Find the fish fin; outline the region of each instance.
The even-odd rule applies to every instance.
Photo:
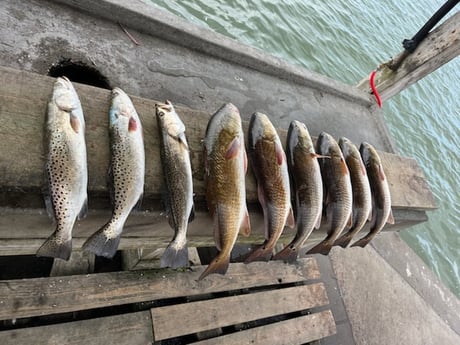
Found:
[[[298,250],[292,245],[288,245],[274,256],[273,256],[272,260],[281,260],[285,262],[292,263],[293,263],[297,260],[298,254]]]
[[[72,239],[65,241],[60,240],[57,236],[57,232],[54,232],[41,246],[36,253],[37,256],[42,257],[50,257],[62,259],[67,261],[70,257],[72,249]]]
[[[307,252],[307,254],[314,254],[318,253],[324,255],[328,255],[332,247],[332,245],[327,241],[323,241],[321,242]]]
[[[355,247],[358,246],[364,248],[373,238],[373,236],[366,235],[366,236],[360,239],[351,245],[351,247]]]
[[[184,145],[187,150],[189,149],[189,148],[186,138],[185,132],[180,132],[177,137],[177,140],[183,145]]]
[[[340,160],[340,165],[342,174],[344,175],[348,175],[349,173],[349,171],[345,161],[342,157]]]
[[[86,217],[88,213],[88,198],[86,197],[84,201],[77,217],[78,221],[79,220],[86,218]]]
[[[216,247],[220,252],[221,250],[221,242],[219,225],[218,212],[218,210],[216,210],[213,217],[213,223],[214,239],[216,246]]]
[[[379,176],[382,181],[384,181],[386,179],[385,172],[384,172],[382,164],[379,164]]]
[[[98,256],[102,256],[108,258],[112,258],[115,254],[118,248],[121,236],[121,233],[117,236],[113,238],[108,238],[105,233],[105,230],[111,225],[108,223],[90,237],[86,241],[83,246],[83,250],[93,253]]]
[[[244,150],[243,158],[244,168],[244,173],[246,176],[247,172],[248,164],[248,160],[246,150],[247,149],[243,148]]]
[[[270,235],[269,233],[268,216],[268,211],[267,206],[268,206],[265,199],[265,194],[261,185],[259,183],[257,188],[258,192],[258,198],[263,210],[264,218],[264,229],[265,239],[268,240]]]
[[[225,157],[227,160],[235,158],[238,154],[241,147],[241,138],[239,137],[235,137],[228,147],[226,153]]]
[[[392,224],[392,225],[395,224],[394,216],[393,215],[392,211],[391,209],[389,215],[387,219],[387,223]]]
[[[200,276],[197,280],[201,280],[204,279],[207,275],[212,274],[220,274],[224,275],[227,271],[229,266],[230,260],[230,255],[223,256],[220,252],[216,258],[211,261],[211,262],[205,270]]]
[[[45,176],[46,181],[44,186],[42,190],[45,204],[45,207],[48,215],[51,220],[52,218],[53,223],[56,223],[56,219],[54,210],[49,186],[49,181],[48,176],[46,173]]]
[[[192,222],[195,218],[195,207],[193,203],[189,216],[188,221],[188,223]]]
[[[283,163],[286,159],[285,153],[281,145],[277,142],[275,142],[276,152],[277,161],[278,165],[282,165]]]
[[[170,267],[174,269],[189,266],[188,248],[186,243],[182,246],[177,246],[176,242],[172,241],[165,250],[160,260],[160,265],[162,268],[166,267]]]
[[[128,127],[128,131],[131,132],[135,132],[137,130],[138,126],[136,119],[132,116],[129,119]]]
[[[249,253],[247,257],[244,262],[246,264],[256,261],[268,261],[272,258],[273,254],[273,248],[270,248],[266,246],[266,242],[264,244],[257,247]]]
[[[353,220],[352,213],[351,213],[349,218],[347,222],[347,226],[346,224],[347,227],[351,228],[353,224]]]
[[[79,118],[71,114],[70,115],[70,124],[72,128],[75,133],[79,133],[81,129],[82,126],[81,125]]]
[[[142,207],[143,193],[139,196],[139,197],[136,203],[133,207],[132,209],[136,211],[141,211]]]
[[[250,220],[248,211],[246,209],[242,219],[242,221],[240,225],[239,233],[246,237],[247,237],[250,235],[251,231]]]
[[[315,229],[319,229],[321,225],[322,217],[322,207],[320,206],[321,209],[319,210],[316,222],[314,227]]]
[[[340,247],[345,248],[348,246],[352,239],[350,232],[348,232],[335,241],[333,245],[336,246],[342,246]]]
[[[293,211],[292,206],[291,206],[288,214],[286,220],[286,225],[291,228],[294,228],[295,226],[295,220]]]

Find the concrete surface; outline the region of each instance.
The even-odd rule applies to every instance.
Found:
[[[301,119],[306,123],[313,135],[317,135],[322,131],[327,131],[336,137],[345,136],[356,142],[369,141],[381,150],[392,151],[393,147],[380,111],[369,96],[356,88],[292,65],[258,50],[241,44],[227,37],[193,25],[180,18],[141,1],[106,0],[102,1],[75,1],[71,0],[49,1],[28,0],[26,8],[23,3],[12,0],[2,0],[0,4],[0,22],[4,24],[0,30],[0,61],[4,66],[46,74],[52,65],[64,58],[83,61],[97,69],[109,79],[111,85],[121,87],[130,94],[153,99],[169,99],[176,103],[213,113],[224,102],[232,102],[239,108],[244,118],[248,119],[254,111],[266,112],[277,126],[287,128],[291,119]],[[117,21],[123,24],[141,44],[136,46],[119,27]],[[367,126],[354,126],[357,122]]]
[[[286,128],[292,119],[304,120],[314,136],[324,130],[335,136],[346,136],[356,142],[365,140],[386,151],[394,151],[394,146],[383,123],[381,111],[375,107],[372,99],[355,88],[291,65],[283,61],[204,29],[196,27],[181,19],[140,1],[125,2],[121,0],[92,1],[88,0],[28,1],[26,7],[22,1],[2,0],[0,4],[0,62],[5,66],[45,74],[51,66],[64,57],[82,61],[96,68],[109,79],[110,85],[123,87],[128,93],[154,99],[169,99],[176,103],[210,112],[214,111],[224,102],[230,101],[237,105],[246,119],[256,110],[269,113],[276,125]],[[459,301],[436,278],[396,234],[381,235],[366,249],[334,249],[329,257],[318,256],[339,333],[320,342],[323,344],[460,344]],[[142,45],[134,45],[116,22],[123,24]]]
[[[338,249],[331,252],[331,258],[349,318],[351,323],[356,344],[380,344],[384,343],[403,344],[439,344],[460,344],[460,336],[451,329],[433,310],[430,305],[414,292],[410,285],[405,282],[398,273],[384,266],[388,264],[372,249],[367,249],[365,253],[360,249],[351,249],[338,253],[342,250]],[[350,265],[355,269],[350,270]]]

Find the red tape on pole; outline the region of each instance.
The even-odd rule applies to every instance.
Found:
[[[376,99],[377,103],[380,108],[382,107],[382,101],[380,96],[375,86],[375,85],[374,81],[376,72],[375,70],[371,72],[369,80],[370,81],[370,85],[372,92],[374,95]]]

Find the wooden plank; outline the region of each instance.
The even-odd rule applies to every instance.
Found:
[[[282,345],[290,344],[291,345],[303,344],[327,337],[336,333],[336,326],[331,311],[327,310],[322,312],[304,316],[267,325],[253,328],[219,337],[193,343],[196,345],[210,345],[214,344],[225,345],[231,345],[235,344],[242,345],[255,345],[259,344]]]
[[[43,183],[44,154],[43,133],[47,103],[51,95],[54,79],[37,74],[0,67],[0,77],[3,82],[0,85],[0,141],[10,149],[0,151],[0,187],[40,191]],[[110,100],[110,91],[80,84],[75,84],[82,103],[87,124],[86,137],[88,154],[89,192],[107,193],[107,174],[100,174],[108,169],[109,159],[109,142],[107,126]],[[158,128],[153,112],[155,101],[136,97],[131,97],[142,121],[144,130],[146,159],[145,196],[146,200],[156,200],[158,206],[163,185],[163,175],[160,161]],[[177,107],[178,112],[186,125],[193,169],[195,200],[204,201],[204,193],[202,143],[210,114],[182,107]],[[247,180],[247,198],[250,203],[257,203],[257,194],[254,177],[250,171]],[[431,204],[427,202],[422,190],[415,206],[394,199],[394,206],[405,207],[433,208]],[[393,168],[401,169],[406,160],[399,160]],[[279,129],[281,141],[285,142],[286,130]],[[404,191],[409,187],[400,184],[399,188]],[[248,122],[242,124],[247,133]],[[389,155],[388,159],[393,159],[394,155]]]
[[[168,306],[151,309],[155,341],[171,338],[231,325],[252,321],[269,317],[308,309],[321,306],[329,303],[323,282],[317,284],[297,286],[288,288],[266,291],[234,296]],[[180,314],[180,326],[178,328],[177,319]],[[198,318],[195,312],[200,311]]]
[[[375,78],[375,85],[383,101],[387,100],[431,73],[456,57],[460,54],[460,13],[459,11],[432,31],[419,45],[412,54],[408,55],[406,50],[393,59],[379,66]],[[369,80],[366,78],[357,85],[357,87],[370,93]],[[400,66],[394,71],[396,64]]]
[[[78,251],[72,252],[69,260],[67,261],[56,259],[54,259],[52,268],[50,274],[50,276],[54,277],[59,276],[65,276],[83,274],[92,273],[94,272],[95,258],[94,254],[86,252]]]
[[[42,210],[15,210],[0,208],[0,255],[33,255],[52,231],[51,223]],[[125,227],[125,231],[121,240],[119,250],[132,250],[165,248],[172,237],[172,231],[167,222],[162,220],[160,213],[150,212],[144,212],[140,214],[131,215]],[[194,221],[189,224],[188,235],[188,245],[196,247],[215,246],[208,214],[204,212],[197,212]],[[105,212],[91,212],[88,218],[76,224],[74,231],[73,244],[74,250],[80,250],[87,237],[109,218],[109,211]],[[383,231],[398,231],[427,220],[427,213],[417,210],[394,208],[393,213],[396,221],[395,225],[386,225]],[[263,219],[260,213],[250,212],[252,228],[251,237],[238,237],[238,243],[248,243],[246,244],[262,243],[264,238],[263,229]],[[325,237],[325,228],[320,228],[312,233],[306,244],[313,245]],[[286,227],[278,243],[287,244],[294,236],[294,230]]]
[[[0,281],[0,320],[61,313],[110,306],[184,296],[189,296],[269,285],[276,285],[321,278],[316,260],[310,257],[299,260],[297,264],[290,265],[280,262],[260,263],[254,263],[247,265],[240,263],[231,264],[226,276],[212,275],[201,281],[197,279],[204,270],[205,266],[194,267],[184,272],[178,272],[171,270],[139,271],[104,273],[76,276],[43,278],[19,280],[8,280]]]
[[[5,331],[0,332],[0,337],[2,345],[32,344],[42,344],[59,345],[66,344],[83,345],[117,344],[121,345],[128,344],[137,344],[142,345],[151,344],[153,339],[150,314],[148,311],[113,316],[58,324],[38,327],[34,327]]]

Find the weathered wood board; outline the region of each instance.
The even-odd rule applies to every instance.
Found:
[[[1,345],[34,344],[57,344],[79,345],[124,344],[142,345],[151,344],[153,337],[150,313],[148,311],[125,314],[86,320],[36,327],[24,328],[0,332]]]
[[[151,309],[155,340],[161,340],[203,331],[215,328],[228,326],[269,317],[303,310],[328,304],[325,288],[322,283],[304,285],[281,289],[214,299]],[[181,315],[181,323],[179,328],[176,321],[178,315]],[[196,311],[200,311],[200,317],[196,317]]]
[[[11,319],[61,313],[161,299],[195,295],[263,286],[269,286],[320,279],[320,275],[316,260],[312,258],[301,259],[295,264],[290,265],[280,262],[263,263],[259,262],[247,265],[240,263],[231,264],[226,276],[212,275],[201,281],[197,279],[204,270],[205,266],[192,267],[190,271],[179,274],[172,270],[134,271],[80,275],[76,276],[41,278],[21,280],[6,280],[0,281],[0,320]]]
[[[329,336],[336,333],[336,327],[330,310],[321,312],[275,323],[238,332],[216,338],[209,339],[193,343],[196,345],[210,345],[214,344],[225,345],[232,345],[236,344],[241,345],[261,344],[280,345],[290,344],[291,345],[303,344]]]
[[[44,129],[47,104],[52,92],[54,79],[37,74],[0,67],[0,141],[7,150],[0,150],[0,206],[4,206],[0,211],[0,255],[21,254],[33,254],[54,229],[45,212],[41,194],[44,178]],[[90,215],[86,219],[78,223],[74,230],[74,248],[79,249],[86,238],[106,222],[110,216],[110,211],[107,175],[109,160],[108,113],[110,101],[110,91],[76,83],[76,88],[81,100],[87,125],[86,134],[88,157]],[[126,249],[164,247],[170,240],[172,232],[165,217],[162,213],[161,196],[163,189],[163,177],[160,158],[158,129],[154,115],[154,100],[132,97],[143,123],[145,143],[146,169],[143,211],[130,215],[120,247]],[[392,203],[395,213],[396,226],[384,228],[398,230],[427,219],[424,211],[436,208],[433,196],[420,168],[413,159],[381,152],[392,195]],[[210,114],[181,107],[176,107],[187,128],[187,133],[191,154],[197,215],[195,221],[190,224],[188,237],[193,246],[213,245],[212,223],[206,212],[204,194],[202,141]],[[253,175],[250,168],[246,182],[252,229],[252,236],[238,239],[249,243],[257,243],[263,240],[262,218]],[[313,233],[310,241],[314,242],[324,237],[325,228],[321,228]],[[281,241],[289,241],[293,235],[292,230],[286,229]],[[279,129],[281,140],[285,143],[286,129]],[[246,132],[248,123],[242,124]]]

